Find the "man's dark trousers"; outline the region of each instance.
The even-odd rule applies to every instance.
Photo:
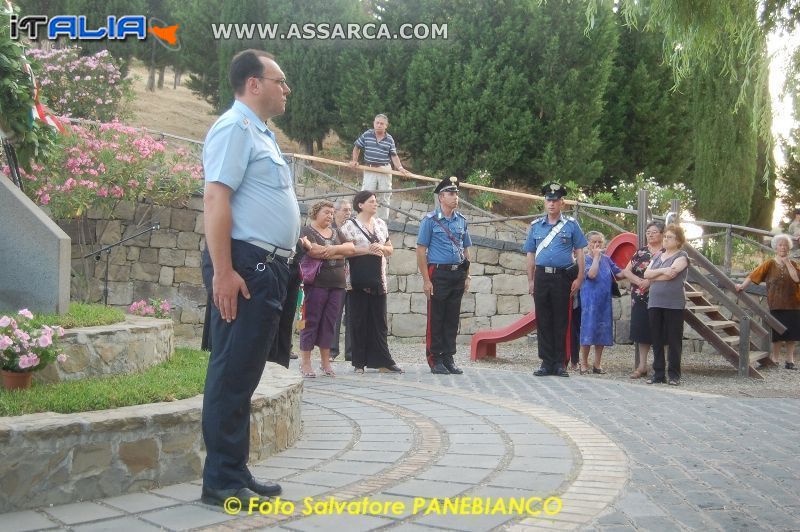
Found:
[[[203,474],[203,485],[216,490],[238,489],[246,486],[251,476],[246,464],[248,459],[250,436],[250,400],[259,382],[278,327],[289,274],[286,259],[275,257],[272,261],[268,260],[266,251],[247,243],[233,240],[231,246],[233,267],[244,279],[251,296],[249,300],[239,295],[237,318],[230,323],[223,321],[217,308],[212,308],[211,321],[212,350],[205,383],[202,418],[202,430],[207,453]],[[211,291],[213,271],[207,249],[203,254],[203,276],[207,290]]]
[[[569,296],[572,282],[569,275],[562,269],[555,273],[546,273],[542,267],[536,266],[534,282],[534,301],[536,313],[539,358],[543,361],[542,366],[552,375],[564,366],[566,358],[565,347],[568,312],[570,300]]]
[[[461,304],[465,289],[465,283],[467,274],[465,270],[459,269],[454,271],[435,268],[429,265],[429,274],[433,287],[433,294],[429,301],[428,322],[428,351],[427,356],[430,367],[433,367],[432,355],[456,355],[456,339],[460,318]]]

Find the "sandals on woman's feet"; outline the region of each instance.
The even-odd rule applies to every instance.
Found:
[[[606,371],[601,367],[602,368],[594,367],[593,365],[592,372],[594,374],[606,374]]]
[[[629,378],[634,379],[636,379],[644,377],[648,374],[646,370],[642,372],[638,369],[636,369],[629,377]]]
[[[322,367],[320,367],[320,371],[322,371],[324,375],[328,376],[329,377],[336,377],[336,375],[333,369],[333,368],[327,370]]]
[[[308,372],[304,371],[300,367],[300,374],[301,374],[303,378],[316,378],[316,374],[313,370]]]
[[[364,374],[364,368],[362,367],[355,367],[354,369],[354,373],[359,374]]]
[[[580,375],[584,375],[588,373],[589,373],[588,367],[584,366],[583,364],[579,364],[579,371]]]
[[[785,362],[785,369],[790,370],[795,370],[797,369],[795,365],[795,363],[786,361],[788,362]]]

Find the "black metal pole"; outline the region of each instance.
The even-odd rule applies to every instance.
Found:
[[[160,222],[155,222],[148,228],[143,230],[136,234],[104,247],[84,256],[83,259],[84,259],[94,256],[96,261],[100,260],[102,253],[106,252],[106,263],[105,267],[103,297],[104,305],[108,306],[108,288],[109,278],[110,256],[111,250],[115,247],[149,232],[160,229]]]

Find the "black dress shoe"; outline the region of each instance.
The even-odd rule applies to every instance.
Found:
[[[252,477],[248,483],[247,488],[248,488],[259,495],[267,497],[277,496],[283,491],[280,485],[274,482],[268,481],[259,481]]]
[[[556,369],[553,374],[554,375],[561,377],[569,377],[569,374],[565,368],[561,367],[557,369]]]
[[[545,367],[541,367],[541,368],[533,372],[534,377],[535,376],[547,376],[551,374],[549,372]]]
[[[204,486],[202,489],[201,501],[206,504],[214,506],[225,506],[226,499],[234,498],[238,499],[244,508],[248,507],[250,500],[254,498],[258,500],[261,498],[259,494],[246,487],[235,489],[217,490]]]
[[[400,367],[395,364],[392,364],[394,365],[379,368],[379,372],[390,373],[395,373],[399,374],[404,372]]]

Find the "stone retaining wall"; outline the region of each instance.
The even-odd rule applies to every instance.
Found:
[[[201,476],[204,454],[200,427],[202,396],[179,401],[127,407],[114,410],[69,414],[45,413],[0,419],[0,513],[24,509],[113,496],[196,479]],[[302,381],[299,376],[276,364],[268,364],[252,402],[251,425],[251,460],[261,460],[294,444],[301,432]]]
[[[197,338],[201,335],[206,299],[200,271],[200,250],[204,247],[202,197],[193,197],[185,207],[158,207],[120,203],[112,220],[102,220],[97,213],[90,213],[83,240],[95,242],[92,249],[135,234],[154,220],[160,221],[160,230],[136,238],[111,253],[109,270],[109,304],[125,307],[135,300],[157,297],[167,298],[178,307],[174,313],[176,337]],[[468,208],[463,210],[471,222],[470,232],[473,237],[471,286],[463,301],[458,341],[465,344],[477,330],[507,326],[532,310],[533,300],[528,294],[524,254],[520,251],[527,225],[523,222],[480,224],[476,223],[488,219],[483,213]],[[389,262],[388,324],[390,336],[417,341],[423,341],[426,322],[426,301],[422,288],[422,278],[417,272],[415,251],[418,223],[414,218],[423,216],[432,206],[408,199],[400,192],[394,192],[393,205],[410,214],[394,213],[389,225],[395,252]],[[102,277],[105,273],[104,259],[97,262],[77,259],[87,248],[73,244],[73,263],[77,270],[86,272],[93,300],[101,300]],[[616,343],[628,343],[630,302],[628,297],[614,300],[615,338]],[[323,183],[301,183],[296,186],[298,197],[316,197],[341,190]],[[62,224],[75,242],[80,242],[78,227],[73,224]],[[696,335],[687,333],[694,349],[702,349],[704,342]]]
[[[104,326],[68,329],[64,337],[59,340],[68,359],[63,364],[51,364],[44,370],[35,374],[36,379],[45,382],[53,382],[79,379],[101,375],[137,373],[168,359],[174,351],[173,322],[169,319],[157,319],[128,315],[125,322]]]

